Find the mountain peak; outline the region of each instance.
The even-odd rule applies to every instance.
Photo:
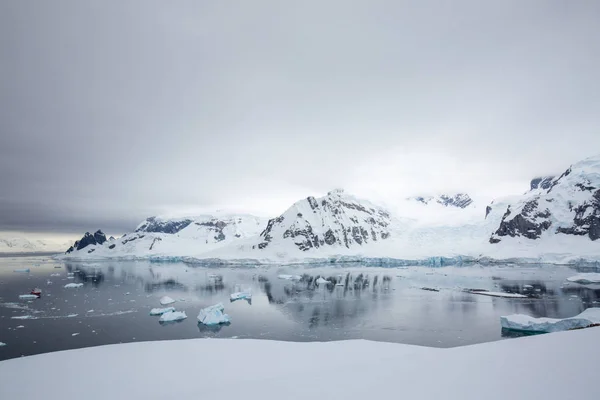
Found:
[[[448,207],[450,206],[459,208],[463,209],[467,207],[473,203],[473,201],[468,194],[462,193],[458,193],[451,195],[443,194],[436,196],[420,196],[410,197],[409,200],[413,200],[426,205],[430,204],[432,202]]]

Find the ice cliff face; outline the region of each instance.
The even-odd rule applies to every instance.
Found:
[[[545,234],[560,234],[580,236],[587,236],[590,240],[594,241],[600,238],[600,156],[595,156],[584,160],[571,166],[561,176],[534,188],[533,180],[531,188],[540,190],[534,190],[526,195],[522,200],[514,204],[509,205],[496,232],[492,235],[489,241],[493,244],[501,241],[503,237],[523,237],[529,239],[538,239]],[[545,181],[541,180],[540,185]]]
[[[450,206],[464,209],[473,203],[473,201],[468,194],[462,193],[456,193],[458,194],[450,195],[444,194],[437,196],[416,196],[409,199],[425,204],[429,204],[433,202],[440,204],[447,207]]]
[[[387,211],[364,201],[360,201],[338,189],[321,198],[309,197],[296,203],[283,214],[268,221],[267,225],[260,235],[260,241],[252,248],[263,249],[268,247],[274,242],[286,242],[293,243],[299,250],[306,251],[328,246],[335,246],[348,248],[365,245],[369,243],[385,240],[390,236],[391,216]]]

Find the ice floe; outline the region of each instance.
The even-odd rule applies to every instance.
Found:
[[[527,315],[519,314],[515,314],[501,317],[501,324],[502,328],[518,331],[547,333],[552,332],[563,331],[578,328],[583,328],[600,323],[600,308],[588,308],[580,314],[573,317],[561,319],[547,318],[535,318]]]
[[[467,290],[468,293],[481,295],[493,297],[512,298],[527,298],[528,296],[520,294],[514,293],[501,292],[497,292],[481,290]]]
[[[171,322],[180,321],[186,319],[187,317],[186,313],[183,311],[170,311],[165,313],[160,316],[159,322]]]
[[[31,294],[22,294],[24,295],[19,295],[19,298],[22,299],[26,300],[33,299],[37,299],[38,297],[37,295]]]
[[[600,273],[583,273],[567,278],[567,281],[572,282],[583,284],[585,284],[600,283]]]
[[[175,311],[175,308],[173,307],[167,307],[165,308],[155,308],[151,309],[149,314],[152,316],[158,316],[162,315],[166,313]]]
[[[3,342],[0,342],[0,347],[6,346],[7,344]]]
[[[160,304],[162,305],[166,305],[170,304],[175,303],[175,300],[168,296],[165,296],[160,299]]]
[[[197,317],[199,322],[206,325],[213,325],[226,324],[230,322],[230,318],[228,314],[223,313],[224,307],[222,303],[217,304],[201,309]]]
[[[83,286],[83,283],[69,283],[64,286],[64,288],[78,288]]]
[[[23,320],[28,319],[37,319],[37,318],[31,315],[23,315],[19,316],[12,316],[11,319]]]

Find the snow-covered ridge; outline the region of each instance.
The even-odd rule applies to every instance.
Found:
[[[309,197],[296,203],[283,214],[268,221],[266,228],[260,233],[260,242],[252,248],[265,249],[270,246],[272,242],[281,243],[289,242],[302,251],[316,250],[325,246],[350,248],[387,239],[391,233],[393,220],[389,212],[364,200],[360,200],[337,189],[320,198]]]
[[[464,193],[458,193],[453,195],[443,194],[436,196],[419,196],[411,197],[408,199],[427,205],[433,202],[442,205],[446,207],[455,207],[463,209],[471,205],[473,201],[469,195]]]
[[[543,190],[535,190],[525,195],[518,201],[508,206],[498,228],[490,239],[490,244],[498,243],[505,237],[522,237],[534,240],[546,236],[559,234],[580,236],[584,236],[595,242],[600,236],[600,156],[596,156],[584,160],[571,166],[560,176],[552,180],[547,189]]]

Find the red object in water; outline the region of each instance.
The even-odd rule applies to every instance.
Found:
[[[34,289],[30,292],[30,293],[39,297],[41,296],[41,289],[37,288],[36,288]]]

